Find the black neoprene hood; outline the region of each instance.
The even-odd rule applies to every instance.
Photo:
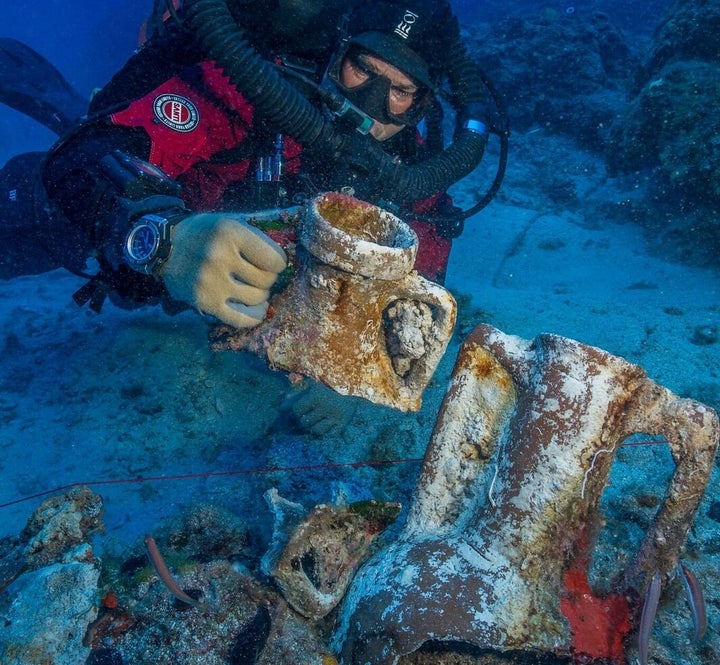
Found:
[[[359,4],[351,14],[348,22],[349,42],[359,45],[397,67],[418,82],[432,89],[437,88],[444,66],[444,57],[447,53],[450,40],[454,37],[450,6],[443,0],[409,0],[405,2],[379,2],[370,0]]]

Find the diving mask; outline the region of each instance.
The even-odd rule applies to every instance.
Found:
[[[377,122],[396,125],[414,126],[421,120],[432,97],[432,93],[427,87],[415,84],[405,85],[398,84],[376,69],[370,60],[374,54],[355,47],[341,53],[328,73],[330,79],[347,100],[366,113]],[[343,71],[344,67],[353,80],[358,80],[358,85],[346,85],[343,81]]]

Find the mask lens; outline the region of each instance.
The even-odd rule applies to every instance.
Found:
[[[428,88],[420,87],[411,92],[400,86],[396,85],[388,78],[376,72],[366,60],[362,51],[350,50],[344,57],[340,57],[337,65],[329,74],[331,79],[349,101],[357,106],[377,121],[386,124],[415,125],[421,119],[430,97]],[[345,85],[342,81],[343,71],[345,71],[347,79],[356,84]]]

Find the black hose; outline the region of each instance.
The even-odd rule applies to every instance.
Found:
[[[455,108],[461,108],[466,105],[476,103],[484,103],[486,99],[486,87],[483,73],[468,54],[464,44],[459,36],[451,42],[447,62],[447,77],[453,97],[452,102]]]
[[[319,138],[322,133],[327,133],[327,120],[294,86],[280,77],[272,64],[261,57],[247,40],[241,28],[237,25],[224,0],[190,0],[184,6],[187,17],[204,51],[223,70],[237,90],[252,104],[279,130],[292,136],[303,144],[311,144]]]
[[[288,134],[310,149],[326,150],[328,154],[342,154],[344,137],[322,113],[305,98],[295,86],[281,77],[271,64],[260,56],[246,38],[242,29],[235,21],[224,0],[188,0],[184,6],[187,17],[205,53],[221,67],[237,90],[267,118],[277,130]],[[393,164],[389,156],[379,151],[372,153],[377,162],[368,171],[380,175],[377,180],[381,185],[382,195],[401,201],[420,200],[445,189],[470,173],[479,164],[484,152],[487,138],[468,130],[460,130],[455,141],[441,153],[424,162],[409,166]],[[464,80],[469,74],[458,68],[451,83],[462,99],[472,87]]]
[[[444,190],[473,171],[480,162],[487,143],[487,136],[466,129],[460,131],[455,141],[440,153],[411,166],[401,165],[389,162],[381,169],[380,194],[384,197],[402,202],[418,200]]]
[[[441,152],[444,148],[444,133],[443,129],[444,113],[443,107],[437,97],[433,99],[428,108],[424,118],[426,127],[425,136],[425,144],[430,155]]]
[[[173,3],[173,0],[165,0],[166,9],[169,15],[177,26],[181,25],[182,21],[180,19],[176,9]]]

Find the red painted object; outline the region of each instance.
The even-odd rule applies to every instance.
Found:
[[[601,658],[610,663],[621,665],[625,664],[625,638],[632,629],[632,613],[629,600],[621,593],[611,593],[606,596],[598,596],[593,593],[589,585],[586,573],[581,567],[574,566],[565,573],[564,584],[567,593],[560,600],[561,611],[570,624],[575,662],[582,663]]]

